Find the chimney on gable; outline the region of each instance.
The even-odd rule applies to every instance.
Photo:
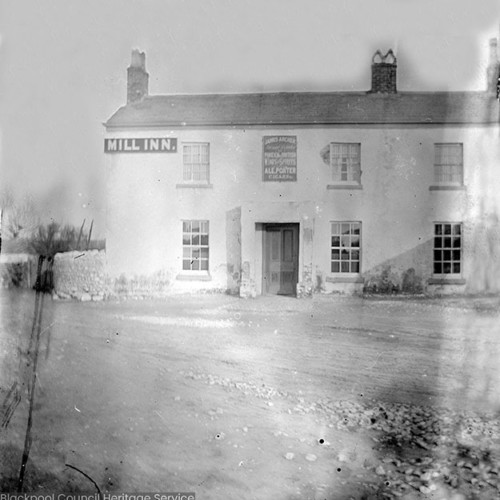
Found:
[[[487,92],[496,94],[497,90],[497,85],[500,75],[500,63],[498,59],[498,40],[495,38],[491,38],[489,42],[489,61],[487,69]]]
[[[384,56],[379,49],[376,51],[372,59],[372,81],[370,93],[376,93],[393,94],[397,93],[397,60],[391,48]]]
[[[137,102],[148,96],[148,89],[149,75],[146,71],[145,64],[145,53],[135,49],[132,51],[131,64],[127,71],[127,104]]]

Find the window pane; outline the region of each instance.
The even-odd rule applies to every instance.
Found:
[[[453,234],[458,235],[462,234],[461,233],[461,225],[459,224],[455,224],[453,227]]]
[[[360,255],[358,250],[352,250],[351,253],[351,259],[354,261],[359,261],[359,257]]]
[[[461,272],[460,269],[460,263],[454,263],[453,266],[453,273],[459,274]]]
[[[447,235],[451,234],[451,224],[445,224],[444,227],[444,234]]]
[[[340,263],[338,262],[332,262],[331,269],[332,272],[340,272]]]
[[[341,256],[341,260],[349,260],[349,251],[343,250],[342,251]]]
[[[358,273],[359,271],[359,262],[352,262],[351,265],[351,272]]]
[[[435,234],[438,235],[442,235],[443,233],[443,228],[441,224],[436,224],[435,227]]]
[[[439,262],[435,262],[434,265],[434,273],[437,274],[442,274],[442,264]]]
[[[200,244],[203,245],[208,245],[208,235],[206,234],[202,234],[200,238]]]
[[[461,254],[460,250],[453,250],[453,260],[455,261],[459,261],[460,259],[460,252]]]
[[[461,237],[453,237],[453,248],[460,248],[461,246]]]
[[[342,262],[341,265],[341,271],[344,272],[349,272],[349,262]]]
[[[200,241],[200,236],[197,234],[192,236],[192,244],[195,245],[199,245]]]
[[[437,261],[441,261],[443,257],[442,256],[442,251],[436,250],[434,252],[434,260]]]
[[[359,236],[351,236],[351,247],[359,247],[360,245],[360,240]]]
[[[435,237],[434,240],[434,247],[437,248],[442,248],[442,238],[440,237]]]
[[[183,235],[183,245],[190,245],[191,243],[191,238],[189,234],[187,235]]]
[[[183,260],[183,270],[190,270],[190,262],[192,261],[188,260]]]
[[[192,221],[192,232],[199,232],[200,230],[200,222],[198,221]]]
[[[350,236],[342,236],[341,239],[341,246],[344,247],[350,247]]]
[[[191,222],[189,221],[183,221],[183,232],[190,232],[191,228]]]
[[[201,248],[200,251],[200,257],[203,259],[208,259],[209,255],[209,249],[207,248]]]
[[[444,250],[443,253],[443,260],[446,261],[450,261],[451,259],[451,251],[449,250]]]
[[[331,231],[332,235],[336,235],[340,234],[340,225],[337,223],[332,223],[331,226]]]
[[[341,224],[341,230],[342,234],[349,234],[350,232],[350,225],[348,224]]]
[[[340,247],[340,237],[336,236],[332,237],[332,247]]]
[[[445,237],[443,247],[446,248],[451,248],[452,244],[452,241],[450,237]]]
[[[337,250],[332,250],[331,255],[331,259],[334,260],[339,260],[340,258],[340,252],[337,248]]]

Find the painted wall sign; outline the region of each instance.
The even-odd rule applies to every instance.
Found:
[[[105,145],[104,147],[105,153],[157,153],[173,153],[177,152],[177,138],[114,138],[112,139],[105,139]]]
[[[297,181],[297,136],[263,136],[263,181]]]

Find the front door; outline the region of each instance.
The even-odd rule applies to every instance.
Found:
[[[296,295],[296,287],[298,279],[298,244],[299,224],[266,224],[264,234],[264,258],[263,281],[263,293],[285,295]]]

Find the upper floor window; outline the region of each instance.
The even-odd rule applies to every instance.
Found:
[[[360,143],[331,143],[329,146],[329,162],[331,169],[333,183],[352,184],[360,184],[361,177],[360,158],[360,151],[361,147]]]
[[[438,185],[442,185],[463,186],[463,144],[459,143],[439,143],[435,145],[434,174],[434,182]]]
[[[209,143],[183,143],[183,183],[206,184],[209,182]]]

